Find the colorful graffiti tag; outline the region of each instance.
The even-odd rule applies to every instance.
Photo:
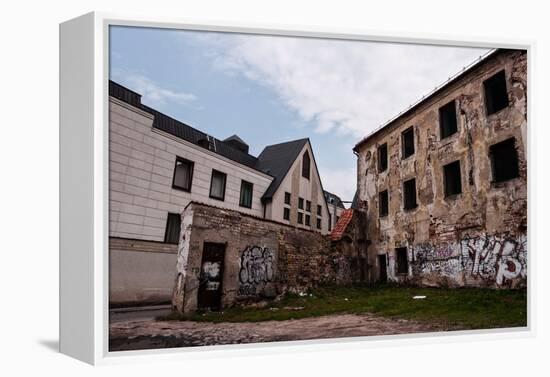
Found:
[[[274,254],[270,249],[257,246],[248,246],[242,253],[240,261],[239,279],[240,283],[238,294],[244,296],[257,295],[259,287],[273,280],[274,272]]]

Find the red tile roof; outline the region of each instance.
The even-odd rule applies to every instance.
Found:
[[[344,210],[338,221],[332,231],[330,235],[332,240],[336,241],[341,239],[345,231],[353,216],[353,214],[354,210],[350,208],[351,209],[348,209]]]

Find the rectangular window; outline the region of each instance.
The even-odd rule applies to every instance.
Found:
[[[310,215],[306,214],[305,217],[305,224],[306,226],[310,226]]]
[[[316,226],[317,224],[317,229],[321,229],[321,219],[319,218],[317,218],[317,222]]]
[[[456,107],[454,100],[439,109],[440,136],[441,139],[444,139],[456,133],[457,131],[457,124]]]
[[[404,196],[403,194],[404,205],[404,209],[406,210],[413,209],[417,207],[416,194],[416,187],[415,180],[414,178],[404,182],[403,186]]]
[[[290,209],[285,207],[284,210],[283,216],[284,220],[290,220]]]
[[[404,159],[414,154],[415,153],[414,138],[414,131],[413,127],[409,127],[407,130],[403,131],[402,136],[401,134],[402,152],[402,158]]]
[[[388,152],[387,143],[384,144],[378,147],[378,172],[383,172],[387,170],[388,164]]]
[[[459,194],[462,192],[461,185],[461,178],[460,161],[458,160],[446,165],[443,167],[444,171],[444,183],[445,195],[446,197]]]
[[[331,231],[332,227],[332,217],[330,213],[328,215],[328,230]]]
[[[297,219],[299,224],[303,224],[303,213],[299,212],[298,211],[298,215]]]
[[[311,202],[308,200],[306,200],[306,210],[307,212],[311,212]]]
[[[226,174],[222,172],[213,169],[212,172],[210,191],[210,198],[223,201],[225,196]]]
[[[408,272],[408,265],[407,248],[403,247],[401,248],[397,248],[395,249],[396,253],[397,269],[397,273],[402,274],[407,274]]]
[[[179,240],[181,221],[181,216],[176,213],[168,213],[165,233],[164,242],[172,244],[178,244]]]
[[[299,198],[298,207],[300,209],[304,209],[304,200],[303,198]]]
[[[285,204],[289,204],[290,206],[291,198],[291,194],[287,192],[285,192],[284,201]]]
[[[190,192],[192,182],[194,163],[186,159],[180,157],[176,157],[176,161],[174,171],[172,186],[173,188]]]
[[[382,217],[387,216],[388,214],[389,203],[388,190],[385,190],[379,193],[379,216]]]
[[[322,207],[321,205],[317,205],[317,214],[318,216],[322,216]]]
[[[240,200],[239,205],[243,207],[250,208],[252,207],[253,187],[253,184],[249,182],[243,180],[241,181]]]
[[[505,71],[503,70],[494,75],[483,83],[485,96],[485,101],[487,116],[497,112],[502,109],[507,107],[509,103],[507,89],[506,84]]]
[[[503,182],[515,178],[519,176],[519,167],[517,151],[515,147],[515,138],[511,138],[502,142],[495,144],[490,147],[490,157],[493,175],[493,182]]]

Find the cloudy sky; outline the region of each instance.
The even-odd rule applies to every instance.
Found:
[[[305,137],[310,137],[322,179],[324,188],[341,196],[343,200],[351,200],[355,189],[355,157],[351,149],[358,141],[487,51],[483,49],[285,37],[127,27],[112,27],[110,35],[111,50],[110,78],[142,94],[143,103],[192,126],[221,139],[236,133],[249,144],[251,154],[256,155],[267,145]]]

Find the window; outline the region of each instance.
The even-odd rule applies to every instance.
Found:
[[[241,181],[240,200],[239,205],[243,207],[250,208],[252,207],[253,187],[253,184],[249,182],[243,180]]]
[[[305,217],[305,224],[306,226],[310,226],[310,215],[306,214]]]
[[[508,106],[508,97],[506,85],[505,71],[503,70],[484,81],[485,102],[487,115],[491,115]]]
[[[283,216],[284,220],[290,220],[290,209],[285,207],[284,210]]]
[[[210,189],[210,198],[221,200],[223,201],[225,196],[226,174],[222,172],[216,170],[212,170],[211,184]]]
[[[340,217],[338,216],[336,216],[336,223],[335,221],[336,225],[339,221]]]
[[[401,139],[402,145],[402,158],[404,159],[414,154],[415,153],[414,140],[414,131],[413,127],[411,127],[404,131],[403,131]]]
[[[303,156],[302,163],[302,176],[305,178],[309,179],[310,177],[310,157],[308,151],[306,151]]]
[[[166,243],[177,244],[179,243],[179,239],[181,222],[181,218],[179,214],[175,213],[168,213],[166,226],[164,242]]]
[[[404,209],[407,210],[412,209],[417,207],[416,196],[416,189],[415,180],[414,178],[404,182],[403,187],[404,194],[403,198],[404,202]]]
[[[322,207],[321,205],[317,205],[317,214],[318,216],[322,216]]]
[[[173,188],[182,190],[190,192],[191,188],[192,180],[194,163],[193,162],[180,157],[176,157],[176,161],[174,171],[172,186]]]
[[[515,138],[511,138],[502,142],[495,144],[490,147],[490,157],[493,175],[493,182],[501,182],[515,178],[519,176],[519,171],[517,151],[515,147]]]
[[[408,272],[408,265],[407,248],[403,247],[401,248],[397,248],[395,249],[396,253],[397,265],[397,273],[402,274],[407,274]]]
[[[461,180],[460,161],[458,160],[446,165],[443,167],[444,171],[444,184],[445,196],[447,197],[458,194],[462,193],[461,184]]]
[[[440,138],[444,139],[456,133],[457,131],[457,125],[456,106],[454,100],[439,109]]]
[[[331,231],[332,227],[332,217],[330,213],[328,215],[328,230]]]
[[[319,218],[317,218],[317,222],[316,226],[317,224],[317,229],[321,229],[321,219]]]
[[[385,190],[379,193],[379,217],[383,217],[388,215],[389,200],[388,199],[388,190]]]
[[[311,202],[308,200],[306,200],[306,210],[307,212],[311,212]]]
[[[298,222],[299,224],[303,224],[303,213],[299,212],[298,213]]]
[[[300,209],[304,209],[304,200],[303,198],[299,198],[298,207]]]
[[[384,144],[378,147],[378,172],[383,172],[387,170],[388,164],[388,154],[387,143]]]
[[[291,198],[291,194],[287,192],[285,192],[284,201],[285,204],[289,204],[290,206]]]

